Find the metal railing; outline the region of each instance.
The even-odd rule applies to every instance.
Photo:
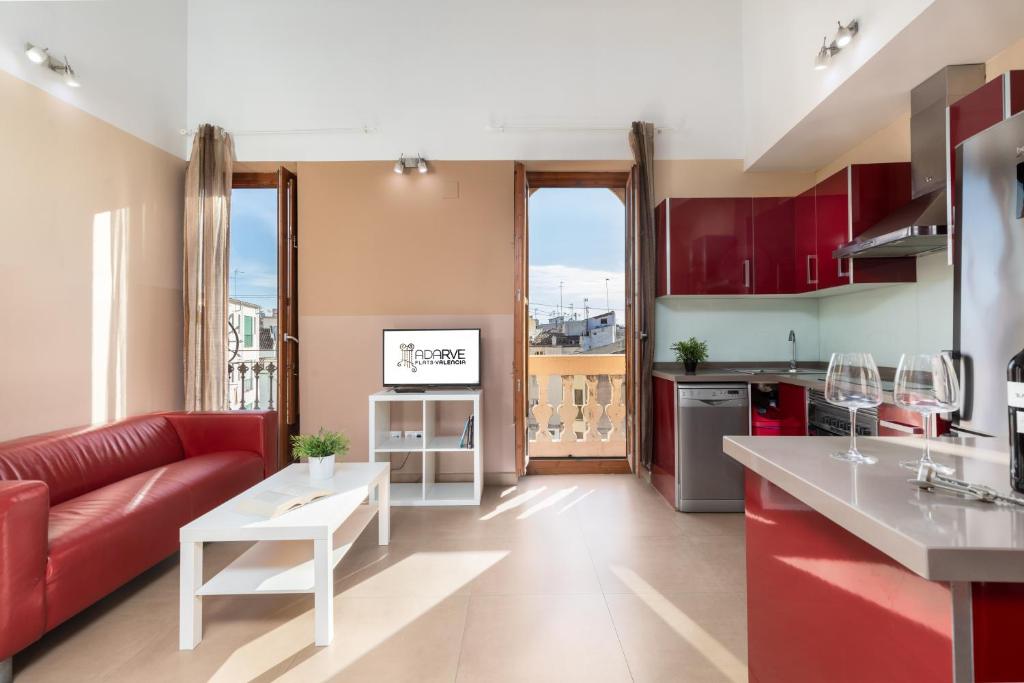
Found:
[[[626,457],[625,416],[625,356],[621,354],[573,354],[559,355],[530,356],[527,363],[529,400],[528,431],[528,453],[530,457],[586,456]]]
[[[227,408],[233,410],[264,409],[275,409],[278,367],[273,360],[264,358],[253,360],[237,360],[228,362],[227,379]]]

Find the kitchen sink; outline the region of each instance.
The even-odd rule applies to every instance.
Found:
[[[799,368],[792,370],[788,367],[752,367],[748,368],[728,368],[727,371],[739,374],[754,375],[764,374],[787,375],[805,375],[824,374],[824,371],[819,369]]]

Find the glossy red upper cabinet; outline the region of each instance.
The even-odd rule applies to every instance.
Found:
[[[669,294],[677,295],[696,294],[753,294],[752,213],[752,199],[748,198],[693,198],[668,200]]]
[[[810,188],[793,199],[794,225],[794,249],[795,273],[794,292],[799,293],[817,290],[818,274],[817,235],[815,197],[815,188]]]
[[[832,252],[839,246],[864,232],[889,213],[911,200],[911,171],[909,162],[893,163],[857,164],[849,166],[819,183],[815,189],[815,205],[817,230],[818,290],[851,284],[913,282],[916,278],[916,260],[912,258],[881,258],[835,259]]]
[[[837,248],[850,240],[849,209],[849,166],[820,182],[815,188],[815,200],[818,278],[817,289],[823,289],[850,284],[849,260],[833,259],[832,252]]]
[[[753,294],[770,294],[791,293],[797,291],[797,275],[794,224],[794,198],[774,197],[770,198],[754,198],[752,204],[753,276]]]
[[[668,244],[667,199],[656,205],[655,214],[656,244],[655,254],[656,258],[656,296],[663,296],[668,294]]]

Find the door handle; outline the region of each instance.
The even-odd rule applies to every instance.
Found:
[[[806,255],[806,284],[817,284],[818,280],[817,275],[817,256],[813,254]],[[812,261],[814,262],[815,266],[814,270],[815,274],[812,279],[811,270]]]
[[[296,343],[300,343],[299,342],[298,338],[287,333],[286,332],[283,336],[283,341],[285,342],[292,341]]]
[[[750,259],[744,259],[743,263],[744,279],[744,287],[749,289],[751,285],[750,280]]]

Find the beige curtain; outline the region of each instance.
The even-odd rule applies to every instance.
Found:
[[[183,272],[185,406],[187,410],[221,410],[226,408],[227,309],[230,200],[234,151],[231,136],[220,128],[204,123],[196,132],[186,173]]]
[[[654,418],[653,405],[654,315],[656,266],[656,241],[653,173],[655,128],[652,123],[633,122],[629,136],[629,142],[635,161],[635,171],[633,189],[636,212],[635,245],[636,263],[636,302],[633,346],[637,365],[635,377],[636,391],[636,405],[634,411],[640,463],[649,470],[653,457]]]

